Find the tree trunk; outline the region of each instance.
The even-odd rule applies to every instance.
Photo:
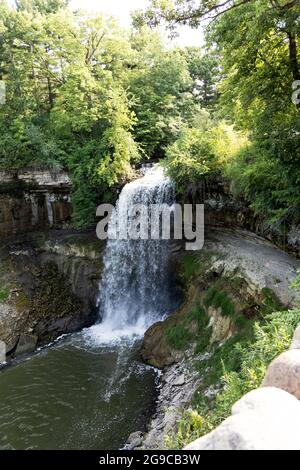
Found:
[[[289,47],[290,65],[294,80],[300,80],[300,74],[298,61],[297,56],[297,39],[295,34],[289,33],[288,32],[289,43]]]
[[[47,77],[47,80],[48,92],[49,103],[50,111],[53,107],[54,101],[53,97],[52,90],[51,82],[49,77]]]
[[[297,38],[295,34],[289,33],[288,32],[289,44],[289,58],[290,66],[294,81],[299,81],[300,79],[300,73],[298,60],[297,55]],[[300,104],[299,102],[296,106],[298,110],[299,112],[300,110]]]

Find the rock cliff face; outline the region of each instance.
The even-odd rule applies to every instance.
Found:
[[[33,350],[39,345],[51,341],[63,333],[73,332],[85,326],[91,325],[95,319],[99,280],[101,275],[102,244],[96,239],[95,233],[75,233],[71,228],[72,205],[70,198],[71,185],[68,175],[62,171],[55,172],[47,170],[25,169],[23,170],[0,170],[0,341],[4,342],[7,358],[13,357]]]
[[[199,182],[198,186],[188,197],[198,203],[204,203],[205,207],[205,226],[216,225],[224,226],[231,229],[237,227],[251,231],[267,239],[285,250],[287,250],[299,257],[300,247],[300,223],[299,214],[295,214],[293,218],[286,223],[271,225],[261,217],[256,216],[251,208],[243,198],[234,194],[229,181],[220,178],[209,182],[206,186],[203,182]]]
[[[93,324],[97,314],[96,307],[102,264],[102,253],[103,245],[96,237],[94,233],[71,233],[67,231],[59,232],[54,231],[50,235],[40,234],[32,235],[25,240],[20,241],[6,242],[0,250],[0,340],[4,342],[8,358],[34,350],[37,345],[45,344],[62,334],[76,331],[83,327]]]
[[[64,226],[69,223],[72,211],[70,199],[70,183],[68,175],[63,172],[56,172],[32,170],[8,170],[6,171],[0,170],[0,239],[5,239],[12,238],[20,234],[38,230],[43,230],[49,228]]]
[[[227,419],[215,430],[190,444],[185,449],[190,451],[203,450],[300,450],[299,426],[298,425],[300,417],[300,405],[298,400],[290,394],[284,391],[274,387],[268,387],[251,391],[237,402],[232,409],[232,416]]]

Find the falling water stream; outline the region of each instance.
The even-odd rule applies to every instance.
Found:
[[[79,333],[63,337],[50,346],[39,351],[31,357],[3,369],[0,374],[0,449],[117,449],[123,447],[130,432],[142,429],[151,410],[155,389],[156,372],[139,361],[137,354],[143,333],[149,326],[169,313],[175,306],[169,282],[168,268],[169,256],[169,242],[164,240],[127,240],[109,239],[104,256],[104,268],[99,289],[99,319],[97,324]],[[118,220],[122,228],[125,223],[134,223],[134,219],[127,216],[134,204],[172,204],[174,188],[159,166],[147,170],[144,176],[126,185],[120,194],[115,215],[110,221],[109,232]]]
[[[168,268],[170,244],[168,240],[125,240],[116,238],[108,240],[104,258],[104,268],[102,280],[100,287],[99,312],[102,317],[102,321],[89,330],[88,334],[92,337],[110,342],[121,337],[140,335],[152,324],[162,318],[164,314],[170,310],[171,300],[170,296]],[[133,208],[142,205],[148,208],[155,204],[158,209],[163,204],[172,204],[174,197],[173,186],[169,179],[165,177],[163,168],[156,166],[146,171],[145,176],[126,185],[122,191],[118,200],[115,214],[111,221],[108,233],[112,232],[114,225],[119,223],[118,235],[128,225],[136,223]]]

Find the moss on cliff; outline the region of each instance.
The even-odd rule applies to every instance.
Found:
[[[45,266],[43,270],[38,269],[35,274],[38,280],[36,289],[30,299],[30,309],[36,318],[42,319],[53,318],[59,318],[76,313],[81,308],[81,304],[78,298],[73,294],[71,285],[66,276],[59,272],[57,265],[53,263],[50,263]]]
[[[300,321],[300,310],[288,310],[277,297],[277,285],[273,272],[264,272],[264,260],[256,267],[253,275],[253,265],[249,264],[249,269],[240,261],[238,253],[234,252],[224,256],[224,252],[204,251],[193,253],[183,253],[177,260],[181,286],[185,292],[185,302],[176,312],[164,321],[155,325],[146,333],[142,354],[145,360],[159,367],[165,367],[184,359],[189,370],[193,369],[195,383],[200,384],[194,395],[190,410],[184,412],[176,430],[171,432],[167,439],[167,446],[177,449],[210,431],[230,415],[232,405],[247,392],[259,386],[264,375],[266,368],[275,356],[288,348],[291,337],[295,328]],[[288,295],[281,298],[289,299],[293,297]],[[274,291],[266,285],[273,286],[274,282]]]
[[[281,309],[282,305],[271,290],[267,289],[255,290],[250,289],[247,281],[237,269],[232,273],[224,273],[222,269],[216,271],[212,268],[214,260],[222,261],[222,255],[217,255],[214,251],[185,253],[180,257],[178,269],[179,280],[185,292],[185,302],[166,320],[151,327],[145,336],[141,353],[144,360],[154,366],[163,368],[183,358],[186,350],[192,351],[196,354],[213,349],[215,343],[220,343],[249,330],[249,323],[254,319],[262,318],[273,311]]]
[[[10,289],[8,287],[4,286],[1,286],[0,284],[0,303],[2,303],[6,301],[9,297],[10,293]]]

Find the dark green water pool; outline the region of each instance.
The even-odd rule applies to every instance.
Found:
[[[122,447],[130,433],[142,429],[153,404],[155,392],[155,372],[137,360],[138,342],[124,340],[112,345],[98,345],[89,343],[84,332],[63,338],[50,347],[43,349],[29,359],[3,369],[0,373],[0,449],[117,449]]]

